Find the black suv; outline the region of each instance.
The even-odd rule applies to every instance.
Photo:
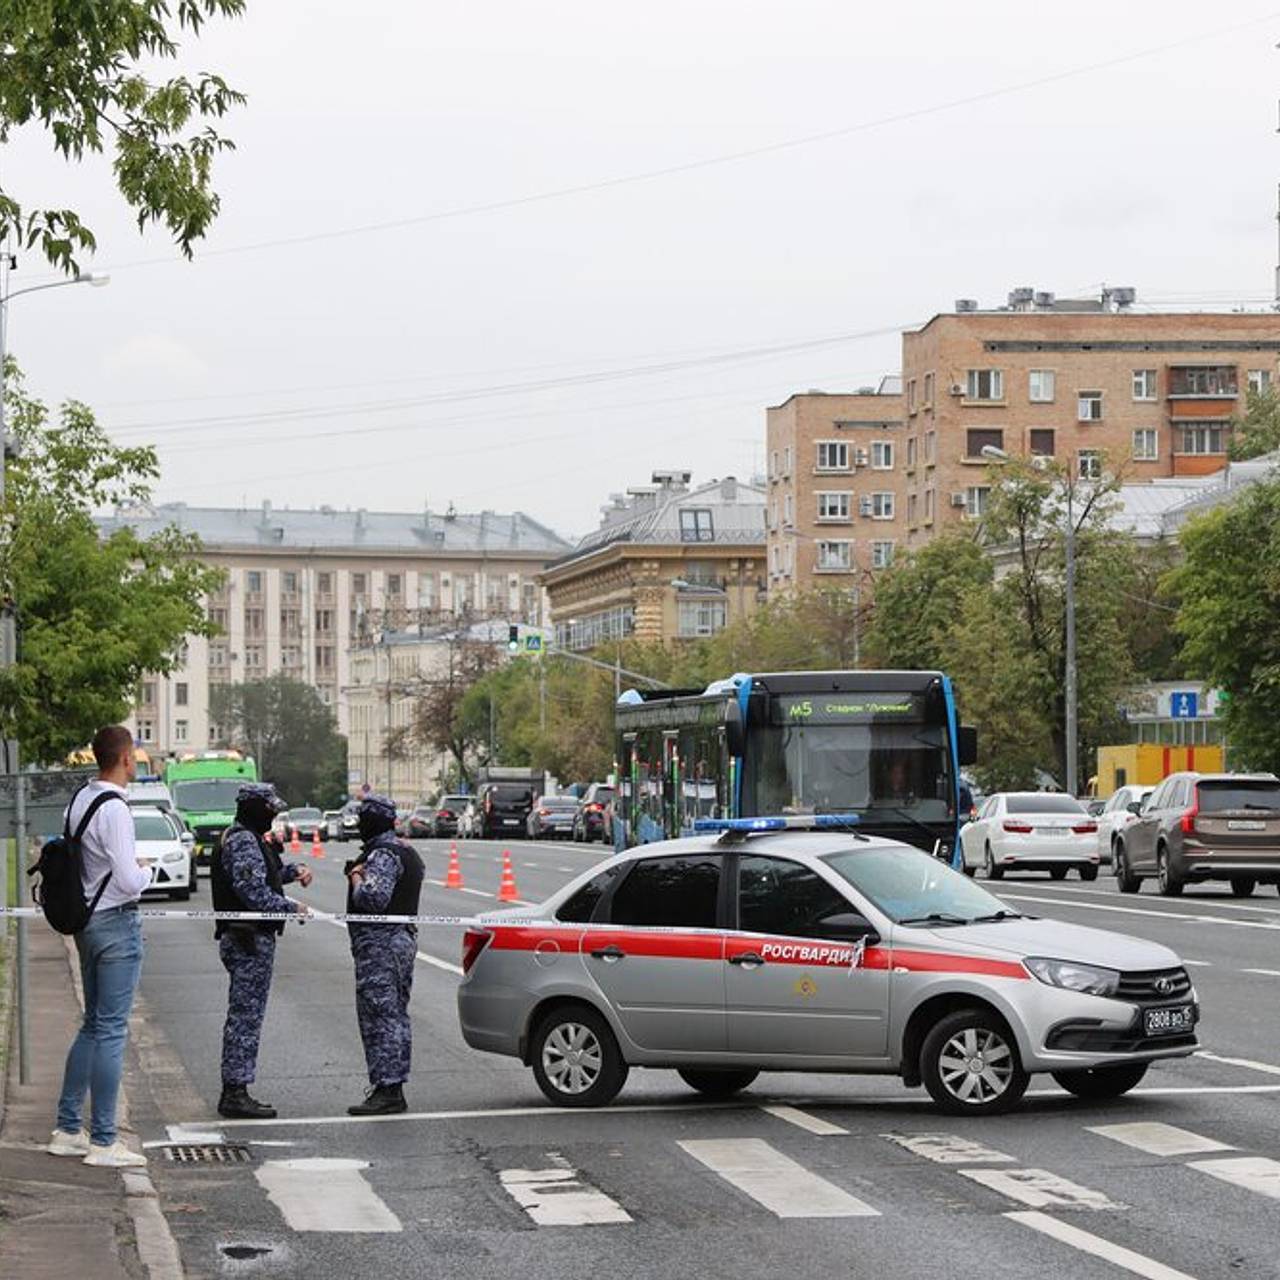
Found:
[[[495,782],[483,785],[479,791],[480,831],[481,838],[492,839],[508,834],[522,836],[526,833],[527,821],[533,802],[533,789],[531,784]]]

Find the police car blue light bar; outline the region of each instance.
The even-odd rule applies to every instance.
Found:
[[[786,830],[808,830],[845,829],[859,823],[859,815],[855,813],[841,814],[823,814],[749,817],[728,819],[697,818],[693,825],[694,832],[736,832],[747,833]]]

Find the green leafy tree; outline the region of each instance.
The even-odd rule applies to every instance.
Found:
[[[70,161],[112,148],[115,183],[143,229],[150,222],[163,224],[186,257],[217,216],[220,201],[211,184],[213,159],[234,144],[216,132],[211,122],[245,100],[215,73],[150,80],[146,70],[178,57],[180,34],[198,35],[208,18],[241,16],[246,0],[6,0],[0,7],[0,145],[18,128],[41,125],[49,134],[55,150]],[[63,270],[76,271],[76,253],[95,249],[94,234],[73,209],[33,207],[22,202],[6,183],[0,190],[0,240],[38,247],[50,263]]]
[[[102,539],[93,512],[120,503],[146,500],[158,469],[153,449],[115,447],[84,404],[68,401],[53,420],[44,404],[28,396],[16,365],[10,360],[5,377],[6,410],[19,455],[8,466],[0,541],[0,588],[7,606],[16,612],[18,651],[16,664],[0,669],[0,715],[4,736],[19,738],[26,759],[52,764],[88,741],[99,726],[124,718],[143,673],[172,671],[189,634],[211,634],[204,607],[205,595],[222,581],[222,574],[198,561],[199,540],[170,529],[143,540],[126,527]]]
[[[1273,770],[1280,767],[1280,479],[1271,479],[1246,487],[1235,500],[1189,522],[1182,531],[1183,562],[1169,574],[1168,584],[1182,599],[1175,626],[1183,642],[1182,654],[1191,672],[1228,695],[1223,716],[1226,738],[1230,741],[1233,765]]]
[[[1231,460],[1246,460],[1280,450],[1280,393],[1272,387],[1262,392],[1249,392],[1245,414],[1234,421],[1229,453]]]
[[[328,807],[341,803],[348,793],[346,739],[338,733],[334,715],[312,686],[279,674],[261,680],[213,686],[210,692],[210,718],[222,729],[224,747],[235,747],[255,756],[261,777],[273,783],[288,804]]]

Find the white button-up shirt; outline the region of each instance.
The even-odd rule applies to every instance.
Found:
[[[86,904],[91,902],[104,876],[110,871],[111,878],[97,905],[97,910],[103,910],[137,900],[151,882],[151,872],[137,863],[135,831],[132,811],[126,803],[105,802],[95,813],[82,838],[83,887]],[[69,828],[73,835],[88,806],[99,795],[109,791],[125,798],[125,789],[111,783],[95,780],[80,790],[70,805]]]

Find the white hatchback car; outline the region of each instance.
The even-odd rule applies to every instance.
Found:
[[[187,900],[196,885],[192,859],[194,840],[191,834],[181,828],[177,818],[149,804],[130,804],[134,822],[137,858],[151,870],[151,884],[143,893],[163,894],[178,900]]]
[[[1152,793],[1154,787],[1142,785],[1127,785],[1118,788],[1107,800],[1096,820],[1098,825],[1097,840],[1099,854],[1103,866],[1112,864],[1117,838],[1136,820],[1136,812],[1129,806],[1142,804]]]
[[[987,797],[975,820],[962,828],[961,839],[964,871],[971,876],[982,866],[988,879],[1000,879],[1007,870],[1047,870],[1054,879],[1064,879],[1071,868],[1078,870],[1082,880],[1096,880],[1100,861],[1097,839],[1098,825],[1081,802],[1066,794],[1045,792],[1000,792]]]

